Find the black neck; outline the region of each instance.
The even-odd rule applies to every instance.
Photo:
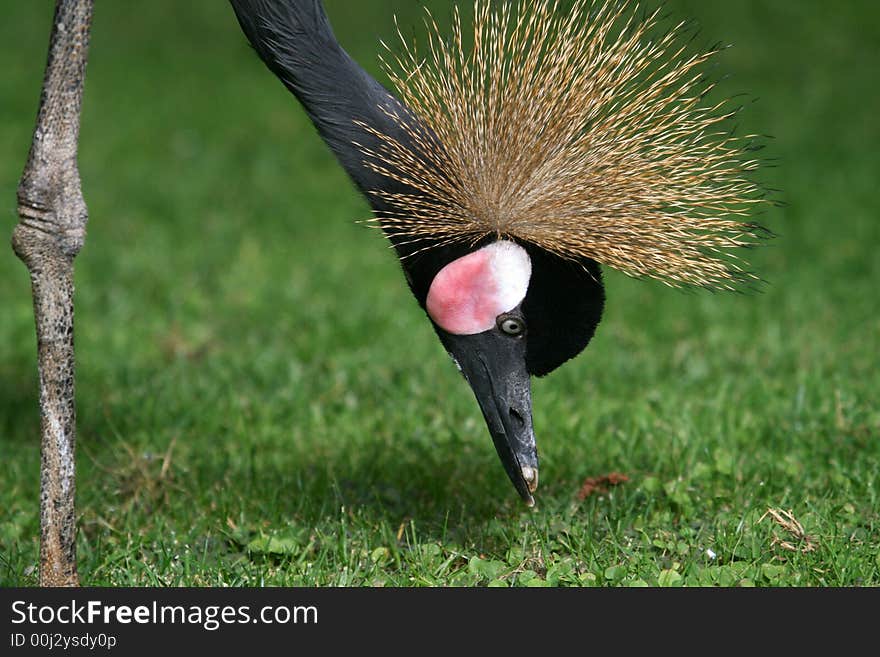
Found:
[[[386,187],[389,181],[365,167],[364,157],[356,142],[374,151],[378,145],[378,139],[355,123],[360,121],[386,134],[398,137],[402,129],[385,112],[408,113],[388,91],[353,60],[338,43],[320,0],[230,0],[243,31],[263,62],[299,100],[322,137],[360,191],[376,210],[376,201],[368,193]]]

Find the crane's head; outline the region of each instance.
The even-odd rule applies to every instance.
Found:
[[[442,248],[402,261],[414,293],[422,303],[440,339],[473,390],[504,468],[521,497],[531,506],[538,481],[538,455],[532,417],[530,376],[546,374],[581,351],[590,342],[601,315],[604,299],[599,268],[593,262],[571,262],[550,255],[539,249],[501,238],[466,248]]]
[[[537,454],[531,416],[530,375],[544,375],[581,351],[593,336],[604,302],[599,263],[635,277],[651,277],[672,285],[736,290],[755,278],[732,251],[758,243],[764,230],[743,220],[764,198],[763,188],[749,176],[758,167],[753,140],[721,129],[736,112],[726,102],[703,101],[714,85],[698,72],[715,51],[690,54],[686,30],[680,25],[665,30],[660,10],[643,13],[635,2],[574,1],[563,10],[554,0],[522,0],[512,3],[475,0],[473,39],[465,39],[460,14],[453,12],[452,38],[446,38],[429,17],[426,53],[405,39],[386,67],[401,104],[384,104],[380,123],[360,122],[363,134],[358,137],[365,166],[380,182],[369,190],[376,221],[398,249],[412,289],[434,323],[438,335],[472,387],[510,479],[528,503],[537,484]]]

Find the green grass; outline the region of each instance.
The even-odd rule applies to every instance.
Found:
[[[82,582],[92,585],[880,585],[880,406],[880,265],[877,209],[880,10],[873,2],[849,2],[830,10],[823,2],[668,2],[672,15],[696,18],[704,41],[735,44],[718,58],[723,93],[757,96],[741,116],[741,131],[772,134],[769,155],[780,160],[766,175],[786,204],[761,218],[781,236],[755,254],[754,264],[769,283],[759,295],[686,293],[608,273],[608,311],[591,346],[580,357],[534,385],[535,422],[543,464],[537,509],[524,509],[505,476],[472,396],[432,333],[380,235],[355,222],[369,213],[292,99],[252,57],[225,2],[98,3],[87,82],[80,162],[91,215],[87,244],[77,261],[79,558]],[[0,251],[0,584],[35,585],[38,554],[39,455],[35,345],[27,273],[9,249]],[[10,3],[0,28],[0,144],[0,215],[8,235],[15,223],[15,187],[27,153],[45,57],[50,15],[47,3]],[[392,10],[405,26],[418,22],[416,3],[326,2],[341,42],[375,74],[379,38],[392,39]],[[768,508],[791,510],[811,538],[812,552],[787,551],[774,539],[793,540],[765,514]],[[576,496],[585,478],[614,471],[628,474],[629,482],[581,501]]]

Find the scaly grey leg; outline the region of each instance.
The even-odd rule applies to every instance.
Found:
[[[31,277],[37,335],[41,417],[40,582],[42,586],[78,586],[76,558],[74,347],[73,332],[73,261],[84,243],[87,211],[81,189],[77,160],[80,113],[93,5],[93,0],[57,0],[48,58],[35,131],[28,159],[18,190],[19,223],[14,230],[12,244],[16,254],[27,266]]]

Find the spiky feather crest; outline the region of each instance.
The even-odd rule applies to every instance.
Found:
[[[446,40],[427,11],[428,49],[423,55],[400,34],[402,48],[383,63],[402,101],[420,121],[421,128],[402,116],[390,116],[406,135],[405,141],[364,125],[380,141],[377,149],[362,148],[368,168],[402,185],[406,192],[371,191],[391,209],[374,218],[381,227],[415,242],[428,238],[433,242],[477,241],[490,234],[531,243],[567,259],[587,257],[636,277],[653,277],[671,285],[734,289],[751,278],[732,251],[755,244],[763,229],[744,220],[763,199],[761,187],[749,178],[760,162],[749,155],[752,136],[736,137],[727,126],[734,112],[727,100],[710,105],[703,100],[712,86],[700,71],[717,50],[689,55],[685,25],[679,24],[656,36],[661,22],[659,11],[640,14],[638,6],[626,0],[604,4],[593,0],[575,0],[565,12],[557,0],[526,0],[496,3],[475,0],[473,44],[466,45],[459,8],[454,11],[451,39]]]

